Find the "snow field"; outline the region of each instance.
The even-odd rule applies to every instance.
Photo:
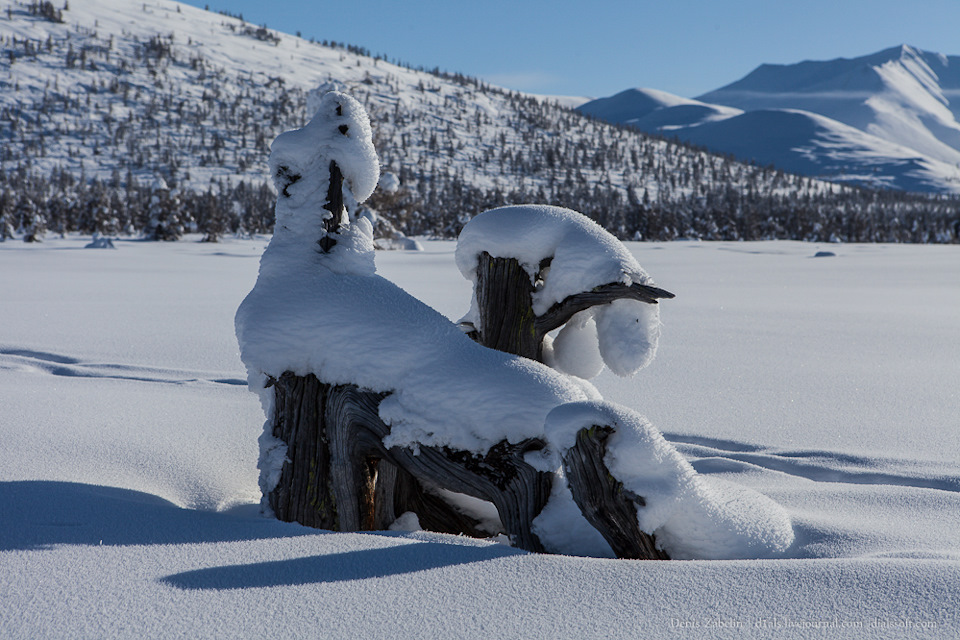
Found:
[[[423,533],[327,534],[258,517],[257,442],[264,416],[255,396],[247,391],[233,333],[233,313],[253,282],[266,238],[211,244],[116,242],[117,250],[83,250],[89,239],[70,237],[32,246],[13,241],[0,245],[0,513],[0,633],[5,637],[247,637],[313,634],[325,628],[329,637],[646,637],[946,638],[956,634],[960,604],[960,472],[956,439],[959,294],[955,281],[958,247],[778,243],[628,244],[639,260],[676,299],[662,303],[663,330],[657,359],[630,381],[603,372],[595,381],[604,396],[645,414],[705,479],[733,481],[770,497],[787,510],[797,536],[785,560],[640,562],[522,554],[501,545]],[[378,253],[377,271],[453,320],[469,307],[470,285],[455,269],[453,244],[423,241],[425,252]],[[837,256],[812,258],[821,248]]]

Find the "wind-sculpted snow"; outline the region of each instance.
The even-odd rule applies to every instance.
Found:
[[[610,471],[631,489],[651,491],[651,508],[640,510],[640,527],[649,532],[662,529],[671,549],[682,557],[746,557],[776,553],[790,544],[775,546],[753,541],[750,525],[766,532],[757,515],[740,506],[728,515],[719,500],[695,483],[696,473],[650,424],[632,412],[601,403],[600,393],[583,380],[567,376],[537,362],[480,346],[442,315],[375,273],[372,229],[367,219],[341,220],[341,211],[327,211],[329,190],[339,186],[330,163],[344,166],[344,178],[361,200],[369,194],[380,170],[370,139],[369,120],[361,105],[342,93],[330,90],[315,102],[318,111],[306,127],[281,134],[273,144],[269,163],[278,188],[277,229],[262,257],[257,282],[236,311],[235,330],[252,391],[260,393],[267,419],[260,441],[261,490],[265,496],[278,485],[287,446],[273,435],[272,394],[268,381],[289,372],[302,376],[312,374],[325,384],[348,384],[388,394],[379,404],[379,415],[391,429],[383,443],[388,447],[434,446],[483,454],[498,443],[546,437],[552,451],[562,453],[569,446],[566,427],[556,439],[549,416],[568,407],[581,419],[578,428],[598,423],[626,429],[624,451],[611,459]],[[534,312],[542,313],[567,297],[606,284],[646,284],[652,282],[622,243],[581,214],[558,207],[531,205],[496,209],[477,216],[462,232],[455,258],[463,275],[475,280],[477,258],[483,250],[496,257],[516,258],[532,278],[539,275],[543,284],[533,296]],[[654,306],[623,299],[594,311],[600,356],[617,374],[630,373],[653,358],[660,322]],[[671,458],[658,468],[655,482],[644,476],[633,482],[637,467],[616,462],[629,457],[642,467],[645,459]],[[596,547],[594,534],[553,545],[585,553]],[[582,529],[583,516],[569,509],[569,496],[558,489],[553,498]],[[552,532],[560,527],[548,517],[538,521],[541,539],[550,549]],[[557,457],[543,471],[557,471],[556,483],[563,484]],[[332,231],[323,226],[332,217],[340,224]],[[564,340],[557,344],[563,359]]]
[[[337,91],[328,91],[311,105],[316,107],[311,121],[301,129],[286,132],[278,136],[271,146],[270,167],[278,191],[286,196],[283,200],[289,207],[297,207],[317,197],[316,190],[320,184],[325,184],[329,177],[329,163],[336,160],[356,202],[362,202],[371,196],[379,178],[379,160],[373,145],[369,118],[363,106],[352,97]],[[292,183],[282,175],[299,177]]]
[[[780,560],[629,562],[520,552],[492,542],[418,532],[328,533],[257,516],[257,445],[264,416],[254,394],[239,386],[203,380],[245,378],[231,324],[237,304],[250,289],[266,239],[227,239],[219,245],[198,242],[199,234],[175,244],[120,241],[115,251],[82,250],[90,237],[70,235],[36,245],[0,244],[0,292],[0,440],[0,636],[13,638],[248,637],[313,637],[320,628],[330,637],[552,637],[658,639],[722,637],[911,640],[952,637],[960,622],[960,453],[956,436],[959,291],[956,286],[957,247],[780,243],[628,243],[647,269],[675,290],[659,358],[637,378],[624,379],[602,374],[595,382],[604,395],[649,417],[706,481],[721,477],[769,496],[788,510],[797,539]],[[453,264],[453,242],[423,241],[425,251],[378,254],[378,272],[454,320],[467,308],[471,289]],[[104,363],[129,367],[119,373],[200,382],[183,384],[99,376],[54,375],[56,365],[110,374]],[[812,260],[817,249],[831,249],[838,257]]]
[[[658,545],[675,558],[726,559],[768,557],[783,554],[793,543],[794,535],[789,515],[781,506],[763,495],[740,486],[703,478],[648,420],[631,410],[609,403],[568,403],[558,407],[547,416],[546,435],[561,455],[575,444],[577,431],[607,424],[615,429],[607,444],[606,462],[611,473],[623,484],[624,488],[643,499],[643,506],[637,508],[637,517],[641,530],[656,535]]]

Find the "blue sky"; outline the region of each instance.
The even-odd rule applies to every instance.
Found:
[[[960,0],[798,0],[784,3],[777,0],[689,0],[555,1],[485,0],[478,2],[395,0],[286,0],[278,5],[260,0],[188,0],[188,4],[242,14],[246,20],[285,32],[357,45],[416,66],[462,72],[511,89],[546,94],[604,96],[632,87],[649,87],[691,98],[739,79],[762,63],[787,63],[864,55],[902,44],[950,55],[960,55]]]

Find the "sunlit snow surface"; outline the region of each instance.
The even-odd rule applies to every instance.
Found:
[[[642,265],[678,298],[662,302],[663,327],[657,360],[631,380],[604,373],[594,380],[604,397],[642,412],[711,484],[732,481],[759,491],[786,507],[798,535],[785,560],[638,562],[530,555],[498,544],[424,533],[328,534],[258,517],[257,443],[264,417],[255,395],[248,392],[233,332],[233,314],[254,280],[266,239],[218,244],[115,242],[116,250],[82,249],[91,239],[75,237],[31,246],[18,241],[0,244],[0,616],[0,637],[674,637],[950,638],[960,626],[960,438],[960,338],[960,247],[773,243],[629,244]],[[454,320],[469,307],[470,285],[456,270],[453,243],[423,242],[426,252],[377,254],[378,272]],[[822,249],[837,255],[813,258]]]

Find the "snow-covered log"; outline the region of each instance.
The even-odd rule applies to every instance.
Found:
[[[610,472],[604,462],[608,439],[615,429],[605,424],[583,428],[577,432],[575,445],[566,451],[563,457],[564,468],[573,499],[590,524],[602,535],[618,558],[645,559],[669,559],[667,553],[657,547],[654,536],[641,530],[638,523],[637,511],[647,505],[644,497],[628,490]]]

